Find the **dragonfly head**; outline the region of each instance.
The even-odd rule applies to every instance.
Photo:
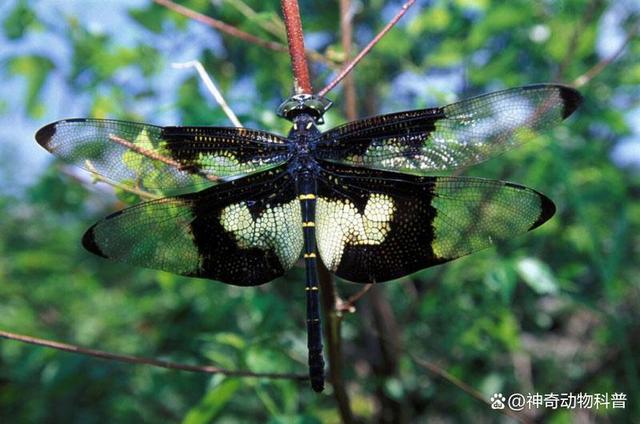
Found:
[[[326,111],[331,107],[332,103],[330,100],[319,96],[308,94],[297,94],[284,101],[279,107],[277,111],[278,116],[279,116],[293,122],[295,116],[303,113],[312,117],[316,124],[324,124],[323,116]]]

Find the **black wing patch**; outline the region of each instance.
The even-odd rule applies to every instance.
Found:
[[[37,131],[36,138],[39,144],[49,151],[67,162],[104,176],[113,181],[156,194],[172,194],[199,189],[209,186],[220,178],[241,176],[265,170],[285,162],[290,156],[287,140],[271,133],[243,128],[209,127],[160,127],[146,124],[112,120],[90,119],[67,119],[50,124]]]
[[[423,177],[324,163],[319,175],[316,223],[318,252],[328,269],[347,280],[363,283],[380,282],[404,276],[425,268],[449,261],[506,240],[541,225],[555,213],[555,206],[547,197],[529,188],[502,181],[460,177]]]
[[[581,95],[572,88],[560,85],[533,85],[496,92],[465,100],[439,108],[409,111],[379,116],[348,123],[323,133],[316,152],[318,158],[349,165],[373,168],[424,175],[434,171],[451,170],[484,161],[494,155],[530,140],[539,132],[557,124],[572,113],[581,102]]]
[[[297,261],[303,246],[300,205],[296,195],[292,177],[286,170],[286,165],[212,187],[200,192],[142,203],[111,215],[95,224],[84,235],[83,244],[88,250],[103,257],[188,276],[215,279],[229,284],[249,286],[265,283],[281,275]]]

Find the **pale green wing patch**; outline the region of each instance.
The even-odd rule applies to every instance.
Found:
[[[274,250],[284,269],[292,267],[299,257],[303,247],[303,235],[301,223],[301,211],[298,199],[281,205],[266,205],[265,209],[255,218],[245,202],[230,205],[223,209],[220,215],[220,221],[223,228],[234,236],[239,248],[244,249],[256,248],[266,250]]]
[[[40,129],[36,135],[37,141],[48,150],[67,162],[77,165],[119,184],[154,195],[173,194],[199,190],[211,186],[221,178],[238,177],[266,170],[286,162],[290,155],[287,140],[270,133],[242,128],[208,127],[164,127],[123,121],[91,119],[72,119],[55,122]]]
[[[317,198],[316,215],[316,224],[317,230],[316,234],[318,250],[323,261],[328,269],[335,272],[342,259],[343,252],[347,246],[380,245],[386,238],[390,230],[390,222],[393,218],[395,207],[391,197],[373,192],[370,196],[362,213],[360,213],[354,204],[346,199],[330,199],[321,197]]]

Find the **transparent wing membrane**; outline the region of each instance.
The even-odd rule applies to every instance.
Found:
[[[101,175],[113,181],[153,193],[163,194],[197,190],[208,186],[222,178],[240,176],[262,171],[285,162],[290,156],[287,140],[266,132],[239,128],[211,127],[161,127],[145,124],[112,120],[86,119],[70,119],[49,124],[38,131],[36,138],[39,144],[65,161]]]
[[[410,111],[378,116],[348,123],[323,134],[316,153],[318,158],[349,165],[424,175],[434,171],[451,170],[481,162],[493,156],[530,140],[539,133],[559,123],[576,109],[581,101],[580,93],[571,88],[559,85],[533,85],[496,92],[465,100],[439,108]]]

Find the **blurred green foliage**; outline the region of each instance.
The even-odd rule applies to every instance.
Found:
[[[625,117],[628,110],[640,108],[640,41],[632,39],[624,55],[581,89],[586,102],[570,120],[520,149],[468,170],[467,174],[514,181],[541,190],[557,202],[557,215],[542,227],[511,242],[373,289],[343,321],[344,371],[354,413],[365,421],[392,422],[492,422],[501,419],[496,412],[412,360],[411,355],[436,363],[489,398],[492,393],[625,392],[629,399],[626,410],[593,410],[586,412],[594,421],[629,422],[640,418],[640,281],[640,173],[613,163],[611,153],[622,139],[638,132]],[[240,288],[102,261],[81,250],[79,240],[84,230],[101,216],[123,207],[101,183],[94,189],[78,182],[78,175],[54,163],[24,193],[0,194],[0,329],[116,352],[262,372],[306,372],[303,273],[298,267],[277,282],[258,288]],[[622,31],[638,24],[638,13],[625,13],[625,2],[563,0],[551,2],[429,1],[413,9],[355,70],[360,115],[429,106],[505,87],[556,80],[570,83],[600,61],[595,44],[611,22],[604,14],[617,12]],[[314,394],[306,384],[284,380],[224,378],[109,362],[10,341],[0,341],[0,422],[339,422],[339,416],[330,386],[323,395]],[[96,31],[81,18],[52,6],[46,17],[34,1],[20,0],[5,8],[1,27],[7,47],[41,34],[65,45],[65,62],[46,50],[18,52],[0,63],[3,84],[26,83],[19,97],[0,99],[2,115],[15,105],[33,120],[33,130],[66,109],[47,101],[46,88],[55,79],[64,99],[83,98],[86,116],[152,120],[154,113],[174,112],[179,124],[228,125],[224,116],[205,94],[197,77],[185,77],[174,86],[162,85],[169,68],[180,48],[164,49],[162,40],[178,39],[199,25],[152,3],[130,9],[127,32],[136,35],[134,44],[117,44],[113,31]],[[211,38],[196,51],[246,125],[286,133],[288,124],[274,118],[275,106],[292,91],[288,56],[201,28]],[[262,37],[277,39],[259,24],[278,21],[278,1],[246,1],[259,13],[253,18],[225,1],[188,0],[180,3]],[[304,28],[318,51],[341,52],[338,7],[303,1],[301,6]],[[358,46],[363,46],[395,12],[399,2],[355,2],[354,32]],[[568,423],[576,419],[575,411],[539,409],[528,416],[542,421]],[[329,94],[337,104],[328,117],[328,127],[343,121],[341,90]],[[319,89],[333,74],[325,65],[313,63],[314,85]],[[339,282],[338,289],[343,298],[355,293],[361,286]],[[388,349],[388,340],[395,338],[400,350]],[[0,168],[15,166],[7,155]],[[105,1],[104,14],[114,13]]]

